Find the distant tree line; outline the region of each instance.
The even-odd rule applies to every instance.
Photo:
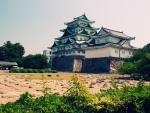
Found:
[[[118,68],[118,72],[121,74],[130,74],[131,76],[142,77],[145,79],[150,79],[150,43],[148,44],[142,48],[139,49],[134,52],[133,51],[133,56],[129,58],[126,59],[123,65]]]
[[[2,46],[0,46],[0,61],[4,61],[17,62],[19,67],[29,68],[40,69],[46,68],[50,67],[49,63],[47,61],[47,57],[41,54],[30,55],[32,54],[25,56],[23,56],[25,52],[25,50],[23,46],[19,43],[12,44],[10,41],[8,41]]]

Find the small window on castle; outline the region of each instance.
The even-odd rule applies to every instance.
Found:
[[[129,52],[129,55],[132,55],[132,52]]]
[[[115,50],[115,53],[118,53],[118,50]]]
[[[125,54],[125,51],[122,51],[122,54]]]
[[[96,43],[99,44],[100,42],[100,40],[97,40]]]
[[[77,52],[80,53],[80,51]]]
[[[82,38],[79,39],[82,40]]]

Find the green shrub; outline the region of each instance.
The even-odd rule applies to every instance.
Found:
[[[27,71],[27,73],[33,73],[33,70],[31,69],[26,69]]]
[[[45,69],[45,71],[44,69],[45,73],[51,73],[52,70],[50,69]]]
[[[12,73],[57,73],[58,71],[57,70],[45,69],[40,69],[42,70],[38,69],[23,69],[11,68],[9,72]]]
[[[33,69],[33,73],[39,73],[38,69]]]
[[[9,72],[12,73],[20,73],[20,70],[16,68],[11,68]]]
[[[20,69],[20,72],[23,73],[27,73],[27,70],[25,69]]]
[[[58,71],[56,70],[51,70],[51,73],[58,73]]]
[[[43,70],[39,70],[39,73],[45,73],[45,71]]]

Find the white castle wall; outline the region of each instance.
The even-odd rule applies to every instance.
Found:
[[[127,58],[132,56],[132,54],[133,50],[123,49],[116,48],[112,47],[102,47],[104,48],[91,49],[87,49],[85,52],[85,58],[93,58],[108,57],[117,57],[120,58],[118,57],[123,58]]]

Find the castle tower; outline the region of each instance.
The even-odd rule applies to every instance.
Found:
[[[100,28],[95,28],[90,25],[93,23],[94,23],[94,21],[90,21],[86,16],[84,13],[83,15],[76,18],[75,17],[73,21],[64,23],[64,24],[68,26],[64,29],[59,30],[64,33],[63,34],[61,37],[55,38],[55,42],[54,43],[50,49],[52,50],[52,54],[53,58],[56,57],[70,56],[75,55],[84,56],[85,54],[85,50],[81,47],[83,46],[87,46],[83,44],[89,43],[91,36],[93,36],[97,34],[97,30]]]
[[[115,70],[114,67],[116,68],[116,62],[118,67],[118,62],[120,62],[120,59],[127,58],[132,56],[132,52],[138,48],[131,46],[130,41],[135,39],[135,37],[131,37],[127,35],[122,32],[110,29],[109,29],[102,27],[101,27],[100,31],[99,28],[92,27],[92,24],[96,21],[92,21],[87,18],[85,14],[82,15],[73,19],[73,21],[63,23],[68,26],[64,29],[59,30],[64,34],[60,37],[55,38],[54,44],[50,47],[48,47],[52,52],[51,56],[52,60],[52,68],[57,70],[60,71],[68,71],[73,72],[71,71],[84,72],[89,72],[94,73],[94,72],[98,73],[103,72],[110,72],[110,69]]]

